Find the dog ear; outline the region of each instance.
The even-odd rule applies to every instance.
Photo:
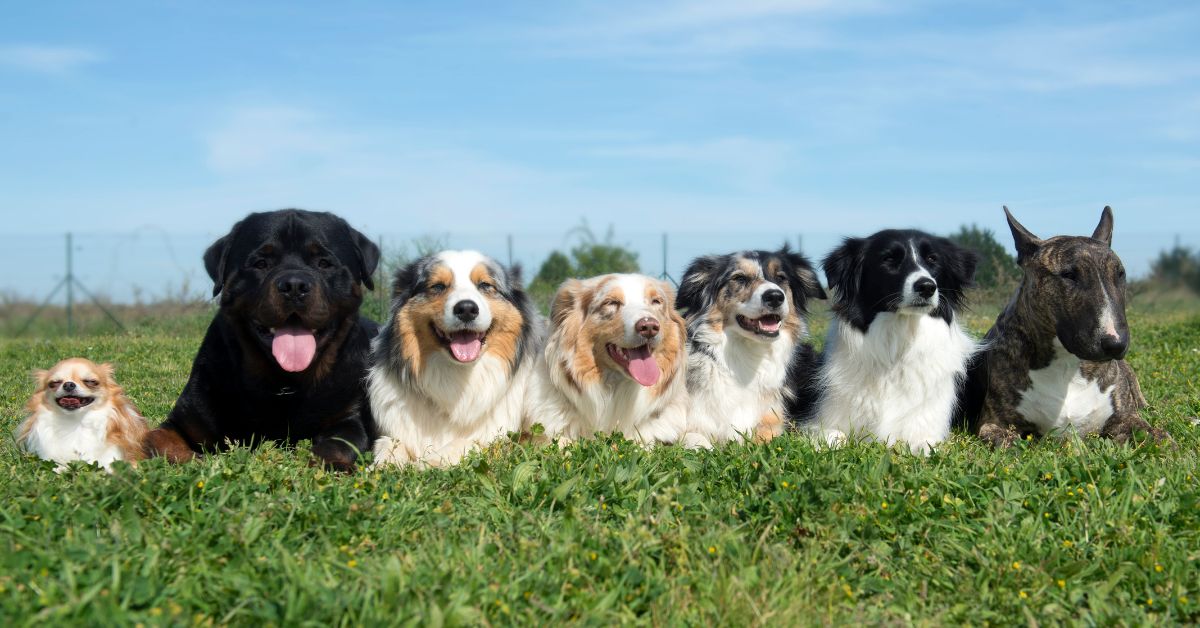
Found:
[[[861,274],[862,258],[862,252],[865,241],[859,238],[846,238],[841,245],[827,256],[822,263],[830,289],[835,291],[837,301],[845,302],[849,294],[857,292]]]
[[[105,383],[111,385],[115,384],[115,369],[111,363],[103,363],[98,365],[97,364],[98,373],[105,381]]]
[[[381,253],[379,247],[367,237],[356,229],[348,226],[355,247],[357,266],[356,270],[358,279],[369,290],[375,290],[373,276],[379,264]]]
[[[715,296],[716,289],[714,282],[716,276],[726,264],[728,256],[709,255],[697,258],[693,260],[685,271],[676,298],[676,307],[687,314],[691,314],[705,309],[707,305]]]
[[[961,288],[968,288],[974,286],[975,282],[975,275],[980,256],[975,250],[960,247],[958,250],[957,259],[958,273],[961,284]]]
[[[583,281],[576,279],[568,279],[561,284],[555,295],[551,310],[551,321],[556,328],[561,327],[566,320],[575,310],[579,309],[579,301],[582,297],[584,286]]]
[[[36,387],[40,390],[46,388],[49,382],[50,374],[48,370],[37,369],[32,371],[31,376],[35,383]]]
[[[1042,246],[1043,241],[1020,224],[1010,212],[1007,206],[1003,206],[1007,221],[1013,236],[1017,252],[1017,260],[1018,264],[1022,263]]]
[[[1099,223],[1091,237],[1104,243],[1111,248],[1113,229],[1113,213],[1110,206],[1105,206]]]
[[[808,259],[803,255],[797,252],[789,252],[785,246],[783,254],[791,266],[795,274],[793,290],[799,290],[804,297],[825,300],[827,296],[821,285],[818,275]],[[793,297],[798,303],[802,303],[801,299]]]
[[[241,223],[237,223],[230,233],[220,238],[210,245],[204,254],[204,261],[207,272],[214,283],[212,294],[213,298],[220,294],[224,287],[226,272],[226,264],[233,233]]]
[[[427,256],[413,261],[396,271],[392,286],[392,311],[394,312],[400,308],[417,293],[423,270],[431,259]]]

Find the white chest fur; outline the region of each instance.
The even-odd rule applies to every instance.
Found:
[[[962,329],[956,320],[948,324],[942,319],[929,316],[884,313],[877,315],[865,334],[836,319],[830,329],[824,365],[821,372],[823,389],[817,412],[818,425],[828,439],[835,440],[845,435],[867,436],[891,444],[904,441],[915,452],[925,452],[948,436],[957,396],[957,384],[965,375],[966,363],[978,346]]]
[[[782,391],[788,365],[795,342],[786,334],[770,344],[726,333],[710,333],[696,339],[706,344],[711,353],[693,352],[689,354],[688,371],[688,386],[691,397],[687,431],[703,435],[712,443],[739,441],[752,435],[764,416],[773,412],[779,414],[782,422]]]
[[[1080,370],[1080,359],[1067,351],[1056,338],[1054,342],[1055,354],[1049,366],[1029,372],[1030,386],[1022,392],[1017,411],[1022,418],[1038,427],[1041,434],[1060,434],[1073,430],[1083,434],[1098,433],[1113,413],[1112,394],[1114,385],[1102,390],[1096,381],[1086,379]]]
[[[110,468],[113,461],[124,459],[121,450],[107,441],[110,409],[104,406],[84,413],[66,414],[44,411],[37,421],[30,436],[29,449],[40,457],[63,464],[73,461],[84,461]]]

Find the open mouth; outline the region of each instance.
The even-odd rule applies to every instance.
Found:
[[[270,344],[273,356],[280,367],[287,372],[301,372],[309,368],[314,360],[318,343],[327,333],[327,328],[315,328],[303,325],[298,316],[293,315],[286,320],[284,325],[275,327],[255,324],[255,330],[262,340]]]
[[[58,406],[69,411],[78,409],[89,405],[94,401],[94,397],[88,397],[73,395],[68,395],[59,397],[55,400]]]
[[[661,376],[661,370],[653,355],[651,348],[648,344],[633,348],[623,348],[610,343],[606,345],[609,356],[620,366],[625,370],[628,375],[641,385],[647,387],[654,386],[659,380]]]
[[[777,315],[766,315],[753,320],[741,315],[737,315],[736,320],[741,328],[752,333],[763,336],[772,338],[778,336],[781,328],[782,318]]]
[[[468,330],[462,330],[451,332],[444,332],[435,324],[431,324],[435,334],[446,347],[453,358],[460,363],[470,363],[476,361],[481,355],[487,339],[487,333]]]

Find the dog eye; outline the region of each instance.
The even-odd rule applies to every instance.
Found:
[[[268,260],[260,258],[254,262],[253,267],[260,270],[264,270],[268,268],[269,264]]]
[[[1058,272],[1059,276],[1064,279],[1069,281],[1074,282],[1078,281],[1079,275],[1077,269],[1072,267],[1065,270]]]
[[[90,388],[95,388],[99,386],[98,380],[92,379],[86,379],[82,382]]]
[[[610,299],[603,302],[602,304],[602,308],[615,308],[619,309],[622,305],[620,301]]]
[[[495,289],[494,285],[488,282],[484,281],[477,284],[477,289],[481,292],[486,294],[491,292]]]
[[[660,306],[664,304],[664,300],[660,297],[655,297],[651,299],[651,304],[656,306]]]
[[[326,258],[322,258],[317,261],[317,267],[320,269],[328,269],[333,266],[332,262]]]
[[[435,295],[440,294],[446,290],[447,286],[443,283],[436,283],[428,288],[428,292]]]
[[[51,389],[56,389],[62,384],[62,380],[52,380],[48,383],[48,387]]]
[[[783,273],[778,273],[775,278],[776,283],[782,284],[787,282],[787,276]]]
[[[731,277],[730,282],[740,287],[745,286],[748,282],[748,278],[743,275],[735,275]]]
[[[939,260],[939,256],[935,253],[931,253],[925,256],[926,261],[931,264],[936,264]]]

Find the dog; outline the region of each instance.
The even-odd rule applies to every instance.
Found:
[[[213,296],[220,296],[219,308],[199,348],[187,383],[165,422],[147,436],[148,453],[182,463],[202,452],[225,449],[228,442],[257,443],[266,440],[289,443],[312,438],[312,453],[327,466],[343,471],[353,470],[359,452],[368,449],[375,434],[363,384],[372,340],[379,327],[358,314],[364,288],[373,289],[372,275],[379,260],[379,250],[368,238],[331,213],[292,209],[250,214],[209,247],[203,257],[206,269],[214,283]]]
[[[800,371],[811,367],[813,348],[800,342],[807,337],[806,304],[811,299],[827,298],[814,269],[804,256],[784,248],[778,251],[750,251],[697,258],[689,266],[682,277],[677,302],[687,324],[688,350],[687,386],[690,397],[688,437],[693,445],[702,447],[732,441],[741,442],[749,436],[764,442],[781,434],[785,423],[786,405],[796,397],[786,384],[806,377]]]
[[[1106,206],[1091,237],[1059,236],[1042,240],[1021,225],[1005,206],[1004,211],[1016,245],[1017,260],[1024,274],[1021,285],[986,337],[987,349],[972,367],[967,399],[969,430],[994,446],[1007,447],[1020,438],[1032,435],[1098,434],[1125,443],[1135,431],[1146,431],[1157,439],[1170,438],[1164,431],[1150,426],[1138,412],[1147,405],[1134,372],[1124,359],[1131,339],[1125,313],[1126,277],[1122,262],[1112,250],[1113,212]]]
[[[686,381],[686,333],[684,320],[675,310],[673,289],[664,282],[637,274],[609,274],[585,280],[567,279],[556,293],[551,310],[551,331],[530,392],[528,418],[544,427],[543,438],[557,439],[560,445],[599,433],[621,433],[627,438],[646,446],[677,442],[685,432],[688,404]],[[527,425],[526,431],[536,432],[536,426]]]
[[[134,464],[143,457],[142,442],[148,430],[146,421],[115,380],[113,367],[108,363],[98,365],[84,358],[71,358],[60,362],[49,370],[35,372],[36,390],[25,405],[29,415],[18,429],[17,442],[27,451],[47,460],[56,462],[58,471],[64,470],[69,462],[82,461],[98,465],[111,472],[114,461],[126,461]]]
[[[416,260],[399,271],[395,277],[390,317],[373,345],[373,358],[368,377],[368,392],[379,435],[374,447],[376,465],[413,463],[437,466],[457,464],[466,452],[522,429],[525,396],[536,360],[542,325],[522,287],[518,269],[506,269],[495,261],[475,251],[446,251]]]
[[[865,238],[850,238],[826,257],[822,265],[834,295],[833,317],[818,377],[820,389],[812,420],[828,441],[837,442],[849,436],[865,437],[891,444],[906,443],[914,453],[927,453],[948,436],[967,365],[979,345],[963,330],[957,315],[963,305],[964,290],[972,285],[978,256],[946,239],[915,230],[885,230]]]

